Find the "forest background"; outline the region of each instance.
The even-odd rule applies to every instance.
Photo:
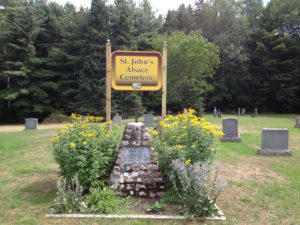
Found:
[[[148,0],[144,0],[138,3],[132,0],[115,0],[112,6],[103,0],[92,0],[90,8],[77,9],[72,4],[60,5],[51,1],[41,0],[0,0],[0,123],[20,122],[27,117],[37,117],[41,120],[54,113],[68,114],[72,113],[105,115],[105,44],[107,39],[111,40],[113,50],[160,50],[163,40],[168,41],[169,50],[168,71],[168,99],[167,108],[176,113],[186,107],[192,107],[200,112],[211,111],[216,106],[223,111],[231,112],[239,107],[252,111],[256,107],[261,112],[300,113],[300,0],[271,0],[265,7],[261,0],[197,0],[194,5],[182,5],[176,10],[169,10],[165,17],[157,16]],[[126,117],[152,110],[158,114],[161,110],[161,92],[124,92],[112,91],[112,112],[121,114]]]

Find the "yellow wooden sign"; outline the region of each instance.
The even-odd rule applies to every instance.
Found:
[[[112,69],[111,67],[112,80],[112,88],[116,90],[146,91],[157,91],[161,89],[162,83],[162,55],[158,52],[153,51],[149,52],[141,51],[116,51],[112,53],[111,60]]]

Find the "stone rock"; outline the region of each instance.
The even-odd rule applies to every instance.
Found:
[[[131,169],[134,171],[139,171],[141,168],[141,166],[139,165],[131,165]]]
[[[126,180],[125,178],[125,183],[133,183],[134,181],[134,179],[132,178],[127,178]]]
[[[136,181],[138,183],[142,183],[142,178],[138,177]]]
[[[163,185],[158,188],[161,190],[165,190],[165,185],[164,187]]]
[[[131,136],[132,134],[132,130],[126,129],[124,133],[126,134],[124,135],[127,135]]]
[[[129,146],[130,142],[128,140],[124,140],[121,142],[121,146],[124,147]]]
[[[124,135],[123,138],[125,140],[130,140],[131,138],[132,137],[128,135]]]
[[[155,178],[158,178],[162,176],[161,172],[156,172],[151,175]]]
[[[148,133],[144,133],[143,136],[143,140],[150,140],[150,135]]]
[[[132,172],[131,177],[132,178],[134,179],[138,177],[139,175],[139,173],[137,172]]]
[[[138,147],[142,145],[142,142],[139,140],[133,140],[135,141],[131,141],[130,144],[130,145],[134,147]]]
[[[149,171],[154,171],[159,170],[159,169],[158,165],[149,165],[148,168]]]
[[[132,133],[132,135],[131,139],[137,140],[141,140],[142,138],[142,134],[140,130],[139,131],[137,127],[136,130],[135,129]]]
[[[141,191],[140,193],[139,191],[139,197],[147,197],[148,196],[146,192],[145,191]]]
[[[163,179],[161,178],[153,178],[154,182],[157,183],[163,183]]]
[[[149,197],[152,198],[156,198],[156,194],[154,192],[150,191],[149,193]]]

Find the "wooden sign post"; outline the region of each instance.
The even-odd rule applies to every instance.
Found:
[[[163,56],[160,52],[152,51],[117,51],[111,52],[111,44],[109,40],[107,40],[106,47],[106,120],[107,122],[111,120],[111,89],[125,91],[159,91],[162,87],[162,117],[165,118],[166,116],[167,88],[167,43],[164,41],[163,48]]]
[[[106,122],[110,121],[111,119],[111,45],[110,40],[107,40],[106,47]]]

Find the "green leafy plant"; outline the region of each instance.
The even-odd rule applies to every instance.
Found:
[[[107,129],[110,124],[98,122],[103,118],[90,116],[84,117],[72,113],[71,118],[74,121],[73,124],[69,124],[58,132],[52,139],[53,143],[55,160],[59,163],[60,173],[63,177],[69,180],[77,174],[79,182],[87,193],[91,187],[104,187],[107,182],[112,165],[117,151],[117,147],[121,137],[122,131],[120,127],[115,126],[111,129]]]
[[[170,177],[173,182],[174,187],[181,201],[182,209],[182,213],[187,216],[194,217],[211,216],[217,213],[217,208],[215,207],[215,203],[225,184],[224,181],[219,178],[218,173],[218,167],[216,167],[214,171],[212,170],[211,163],[207,161],[203,162],[199,162],[192,164],[187,164],[185,158],[181,158],[172,161],[171,166],[173,170]]]
[[[158,154],[159,164],[168,186],[172,186],[169,175],[172,171],[171,164],[173,160],[183,157],[187,160],[187,164],[193,164],[197,162],[207,161],[211,161],[215,154],[215,144],[220,136],[223,134],[218,127],[212,125],[202,118],[196,116],[196,111],[191,109],[185,114],[179,114],[176,116],[169,116],[160,122],[160,124],[163,128],[160,134],[157,131],[153,131],[154,139],[153,144]],[[158,139],[158,133],[160,137]]]
[[[67,213],[82,212],[86,212],[87,210],[87,205],[83,196],[83,187],[79,184],[78,177],[74,177],[69,181],[63,178],[58,181],[57,182],[57,191],[53,206],[50,209],[52,213]]]
[[[119,200],[116,196],[116,192],[110,188],[104,187],[102,190],[98,189],[92,189],[91,194],[88,196],[87,201],[89,206],[94,213],[110,213],[115,211],[119,202]]]
[[[156,201],[156,202],[148,207],[147,210],[149,212],[157,213],[158,212],[164,211],[165,207],[165,204],[164,204],[160,202]]]

